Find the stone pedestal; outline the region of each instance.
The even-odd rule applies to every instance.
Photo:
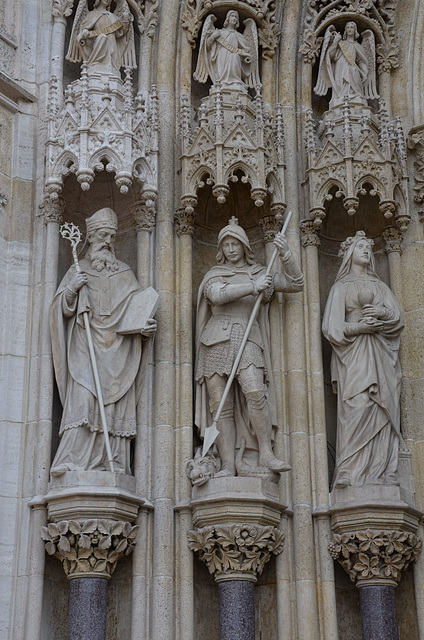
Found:
[[[193,488],[191,507],[194,525],[198,528],[189,532],[189,546],[206,564],[219,586],[220,618],[220,640],[255,640],[254,585],[272,554],[276,555],[282,552],[284,544],[284,536],[278,528],[285,506],[280,502],[277,484],[259,478],[237,477],[224,477],[209,480],[206,484]]]
[[[416,535],[422,514],[416,508],[402,500],[402,490],[397,486],[368,485],[363,487],[346,487],[332,492],[331,520],[334,536],[329,548],[331,555],[338,560],[360,591],[361,614],[364,640],[399,640],[399,631],[396,612],[395,589],[400,581],[403,571],[418,558],[423,543]]]
[[[106,640],[107,582],[113,573],[120,558],[131,553],[136,541],[138,526],[133,525],[141,505],[146,505],[144,500],[136,495],[136,480],[132,476],[101,471],[97,472],[91,471],[80,472],[74,471],[52,479],[48,492],[43,500],[47,507],[49,525],[41,530],[46,552],[59,559],[70,582],[69,611],[69,640]]]

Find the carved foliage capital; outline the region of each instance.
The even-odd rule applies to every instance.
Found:
[[[413,533],[396,530],[388,531],[377,531],[369,529],[350,533],[336,534],[329,546],[330,555],[341,564],[354,584],[372,581],[376,583],[386,581],[398,583],[404,570],[413,562],[417,560],[422,547],[422,541]]]
[[[42,537],[45,542],[45,549],[48,555],[54,556],[60,560],[67,576],[71,578],[77,575],[90,575],[110,577],[115,569],[118,561],[123,555],[129,555],[135,546],[138,527],[127,522],[99,519],[92,519],[85,521],[64,520],[57,523],[49,523],[47,527],[42,527]]]
[[[401,229],[396,226],[390,226],[385,228],[382,234],[384,240],[386,244],[385,249],[386,253],[397,252],[402,254],[402,244],[404,233]]]
[[[195,212],[187,211],[187,209],[180,208],[175,212],[174,220],[177,236],[187,235],[193,237],[194,233],[195,216]]]
[[[136,202],[133,206],[133,212],[136,231],[145,231],[152,232],[155,225],[156,215],[156,192],[143,192],[141,199]]]
[[[313,220],[305,220],[300,223],[301,237],[301,242],[303,247],[312,246],[319,247],[321,243],[317,231],[317,223]]]
[[[265,242],[272,242],[274,238],[281,228],[282,215],[277,213],[277,215],[273,215],[265,216],[258,221],[260,225],[263,233]]]
[[[40,206],[40,210],[42,214],[45,218],[46,223],[54,222],[55,223],[61,224],[63,219],[63,215],[65,208],[65,202],[62,196],[59,196],[55,199],[50,198],[49,195],[45,195],[44,201]]]
[[[283,551],[285,535],[275,527],[255,524],[224,524],[226,525],[207,526],[188,532],[189,548],[198,553],[200,559],[205,562],[211,574],[219,581],[220,577],[235,574],[245,574],[247,579],[251,576],[260,576],[264,567],[271,557],[271,554],[278,555]]]
[[[74,0],[53,0],[52,12],[53,18],[65,18],[71,15],[73,8]]]

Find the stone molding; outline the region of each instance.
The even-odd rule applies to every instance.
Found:
[[[274,56],[278,43],[280,32],[278,16],[283,4],[272,0],[236,0],[231,3],[231,9],[241,11],[247,16],[254,19],[257,22],[259,43],[262,48],[262,56],[266,59]],[[181,24],[186,33],[187,38],[192,48],[196,48],[196,42],[202,23],[208,14],[213,10],[224,8],[228,10],[230,7],[228,0],[186,0],[182,15]]]
[[[283,551],[285,534],[275,527],[246,523],[240,524],[228,523],[226,524],[207,526],[188,532],[189,548],[197,553],[200,559],[205,563],[217,582],[231,580],[246,580],[256,582],[258,576],[260,576],[266,563],[270,560],[272,554],[277,555]]]
[[[358,0],[333,0],[330,12],[328,0],[308,0],[304,22],[303,41],[299,51],[304,57],[306,63],[314,64],[319,56],[323,40],[323,33],[328,26],[343,19],[347,22],[356,19],[364,26],[374,32],[377,44],[376,48],[378,73],[387,72],[399,66],[398,54],[399,50],[396,38],[395,20],[398,0],[389,1],[383,0],[375,0],[364,2],[358,2]]]
[[[366,530],[334,534],[333,540],[329,544],[330,555],[342,565],[352,581],[358,586],[387,584],[393,586],[397,586],[403,573],[409,565],[417,560],[422,548],[422,541],[414,533],[400,530],[388,530],[382,531],[367,529]]]
[[[137,532],[139,527],[128,522],[103,519],[91,519],[82,521],[74,520],[63,520],[56,523],[52,522],[42,529],[41,537],[45,542],[45,549],[48,554],[59,559],[68,578],[83,577],[104,577],[109,578],[113,573],[120,558],[131,553],[136,543]]]

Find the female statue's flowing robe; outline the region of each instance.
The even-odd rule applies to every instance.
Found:
[[[401,374],[398,356],[400,337],[403,326],[402,313],[394,294],[377,276],[368,274],[364,277],[347,274],[335,283],[330,292],[323,319],[323,332],[332,345],[331,377],[334,390],[338,396],[336,462],[333,485],[396,484],[400,433],[400,396]],[[365,302],[386,307],[386,316],[381,321],[383,326],[377,333],[349,335],[349,323],[358,323],[362,315],[362,306]]]

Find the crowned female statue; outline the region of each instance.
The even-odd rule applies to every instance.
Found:
[[[387,285],[376,275],[372,247],[373,241],[365,237],[364,231],[358,231],[354,237],[349,237],[341,246],[340,254],[343,260],[327,302],[323,320],[323,333],[332,345],[331,377],[334,391],[337,395],[337,428],[336,465],[333,482],[334,487],[357,486],[372,484],[398,484],[397,472],[400,437],[400,397],[401,373],[398,354],[403,323],[402,312],[394,295]]]

